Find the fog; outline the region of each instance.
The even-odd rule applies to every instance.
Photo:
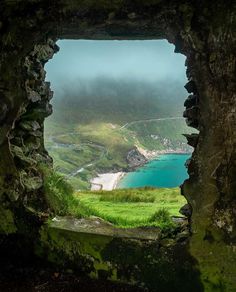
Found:
[[[182,105],[186,92],[183,87],[186,82],[186,69],[184,65],[185,59],[184,55],[174,53],[174,46],[170,44],[165,40],[135,41],[109,41],[71,40],[62,40],[58,42],[60,50],[46,65],[47,79],[51,82],[51,86],[55,93],[53,102],[56,103],[63,99],[78,101],[89,103],[94,102],[96,98],[109,99],[137,99],[166,99],[167,103],[176,101],[178,105]]]

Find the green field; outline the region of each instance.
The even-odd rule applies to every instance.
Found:
[[[78,212],[82,212],[84,214],[97,216],[112,223],[117,226],[122,227],[155,226],[159,226],[162,227],[170,224],[170,216],[180,216],[179,210],[186,202],[185,198],[180,195],[179,188],[162,188],[158,189],[152,188],[145,188],[141,189],[130,189],[107,191],[85,192],[78,192],[74,195],[79,204]]]
[[[86,218],[92,216],[97,216],[119,227],[157,226],[163,228],[170,228],[174,226],[171,216],[180,216],[179,209],[186,203],[186,199],[180,194],[180,188],[153,188],[149,187],[133,189],[116,189],[112,191],[94,191],[74,192],[73,188],[69,182],[62,176],[51,169],[42,166],[42,174],[44,177],[44,184],[45,198],[48,205],[55,215],[60,215],[64,216],[69,215],[78,218]]]

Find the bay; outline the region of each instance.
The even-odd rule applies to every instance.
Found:
[[[184,179],[188,178],[187,170],[184,164],[189,157],[190,159],[191,154],[164,154],[166,155],[161,155],[156,159],[152,160],[143,166],[139,168],[135,171],[129,173],[122,178],[117,187],[118,188],[130,188],[150,186],[155,187],[164,187],[168,188],[171,187],[176,187],[183,183]]]

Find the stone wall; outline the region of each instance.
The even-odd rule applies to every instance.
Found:
[[[184,112],[188,125],[199,130],[199,134],[187,135],[188,143],[195,149],[188,167],[189,178],[182,186],[182,192],[189,202],[192,211],[191,222],[191,237],[188,251],[195,259],[206,291],[236,291],[236,248],[235,244],[236,234],[236,117],[236,101],[235,90],[236,85],[235,62],[236,40],[235,30],[236,22],[234,2],[220,1],[166,1],[162,0],[134,1],[115,0],[59,1],[30,0],[26,1],[4,0],[0,5],[0,47],[1,51],[0,70],[0,206],[0,230],[1,234],[22,233],[29,234],[23,226],[33,224],[36,230],[45,219],[50,211],[45,200],[43,186],[43,176],[40,168],[42,164],[51,165],[51,160],[44,148],[43,137],[43,121],[51,112],[50,100],[52,96],[49,84],[44,82],[45,74],[43,67],[58,49],[54,42],[59,38],[116,39],[142,39],[165,38],[176,45],[176,51],[186,55],[187,75],[189,81],[186,86],[189,95],[185,103],[186,111]]]
[[[188,233],[185,229],[186,226],[184,222],[178,225],[179,233],[165,234],[158,228],[116,228],[100,219],[95,217],[90,219],[80,219],[56,217],[41,229],[41,238],[40,242],[37,246],[37,252],[41,257],[46,258],[58,266],[72,269],[76,272],[85,273],[92,277],[119,282],[128,283],[142,288],[146,291],[186,291],[199,292],[203,291],[203,286],[199,279],[199,272],[196,268],[194,258],[190,256],[186,247],[188,243]]]

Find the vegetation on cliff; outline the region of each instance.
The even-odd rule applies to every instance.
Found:
[[[181,196],[179,188],[162,188],[158,189],[149,187],[134,189],[118,189],[111,191],[94,191],[74,192],[72,186],[59,174],[49,169],[43,169],[45,178],[44,186],[46,201],[55,215],[71,215],[79,218],[84,217],[97,216],[119,227],[157,226],[164,228],[174,226],[170,216],[179,216],[179,210],[186,202],[185,198]]]
[[[143,120],[137,123],[124,123],[125,120],[117,122],[110,117],[109,123],[106,116],[99,115],[100,122],[92,120],[92,115],[90,123],[86,120],[90,114],[89,110],[84,108],[81,116],[77,107],[68,106],[67,116],[70,117],[67,122],[62,118],[65,114],[62,109],[58,108],[57,114],[48,120],[46,124],[46,147],[54,160],[54,166],[57,171],[66,176],[75,188],[84,190],[90,187],[89,180],[98,173],[102,173],[123,170],[127,171],[132,170],[132,163],[127,158],[128,154],[136,147],[148,150],[163,151],[173,150],[177,151],[189,151],[182,133],[187,133],[189,132],[183,119],[149,121]],[[71,115],[75,119],[77,114],[77,121],[70,121]],[[136,114],[133,112],[133,119],[136,120]],[[107,105],[107,113],[109,109]]]

